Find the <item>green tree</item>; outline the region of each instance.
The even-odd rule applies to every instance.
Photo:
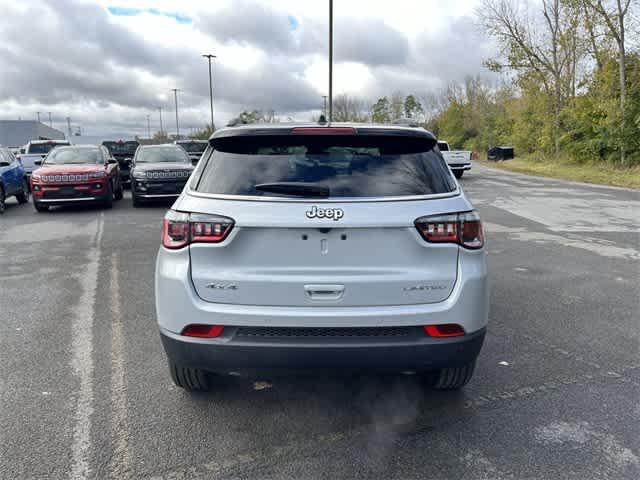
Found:
[[[410,94],[411,95],[407,95],[404,101],[404,113],[407,118],[416,118],[424,113],[423,108],[419,101],[416,100],[415,96]]]
[[[376,102],[371,108],[371,113],[372,121],[376,123],[388,123],[392,120],[391,116],[391,112],[390,103],[387,97],[385,96],[379,98]]]

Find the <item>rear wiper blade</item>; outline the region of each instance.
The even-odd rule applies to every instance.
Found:
[[[258,184],[253,187],[258,191],[268,192],[286,195],[306,197],[323,198],[329,197],[330,193],[330,189],[327,187],[309,184],[301,182],[278,182],[276,183],[268,183]]]

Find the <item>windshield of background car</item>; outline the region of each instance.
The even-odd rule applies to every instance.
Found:
[[[145,147],[140,150],[136,158],[136,163],[163,163],[167,162],[174,163],[190,163],[190,160],[185,150],[177,146],[166,146],[162,147]]]
[[[294,182],[329,188],[329,197],[384,197],[417,196],[448,193],[456,190],[456,185],[442,157],[433,150],[434,143],[431,139],[398,136],[350,135],[284,135],[280,136],[241,136],[225,137],[214,140],[215,149],[209,157],[200,177],[193,182],[196,191],[205,193],[250,196],[280,196],[254,187],[259,184],[271,183]]]
[[[50,153],[46,158],[44,163],[47,165],[84,164],[100,164],[104,162],[102,154],[98,148],[80,148],[66,147],[64,148],[58,148],[50,152]]]
[[[49,153],[52,149],[61,144],[51,143],[39,143],[37,144],[31,144],[29,147],[29,154],[45,154]]]
[[[203,153],[205,150],[208,144],[204,143],[191,142],[189,143],[180,143],[179,145],[183,148],[189,153]]]
[[[449,151],[449,145],[445,142],[437,142],[438,147],[440,151]]]
[[[126,142],[103,142],[103,146],[104,146],[109,150],[112,155],[129,155],[133,157],[140,143],[133,141],[128,141]]]

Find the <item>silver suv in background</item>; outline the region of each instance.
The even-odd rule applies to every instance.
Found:
[[[436,146],[436,138],[424,129],[394,126],[340,125],[252,125],[218,130],[180,197],[165,216],[155,275],[156,315],[174,383],[188,390],[205,390],[215,385],[215,374],[270,369],[310,369],[408,371],[422,372],[439,389],[458,389],[470,380],[485,334],[488,312],[487,273],[482,226],[478,214],[458,186]]]

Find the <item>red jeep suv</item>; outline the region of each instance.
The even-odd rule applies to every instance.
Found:
[[[123,197],[123,188],[119,174],[119,164],[104,146],[83,145],[59,147],[52,150],[41,163],[41,167],[34,171],[31,177],[31,188],[35,209],[40,212],[48,210],[50,206],[89,203],[99,203],[110,209],[114,199],[118,200]]]

